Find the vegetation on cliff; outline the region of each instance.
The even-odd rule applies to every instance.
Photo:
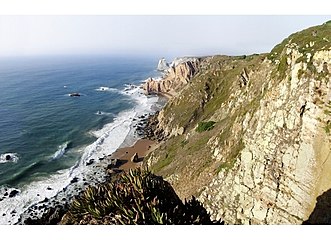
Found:
[[[198,132],[208,131],[214,128],[214,126],[215,122],[213,121],[210,121],[206,122],[200,122],[197,127],[196,130]]]
[[[90,187],[79,196],[72,203],[69,211],[63,219],[61,224],[214,224],[222,224],[221,221],[212,222],[209,215],[200,202],[193,197],[192,199],[183,203],[179,198],[169,183],[163,180],[163,178],[155,175],[148,171],[136,169],[120,175],[115,181],[108,184],[103,184],[96,187]]]

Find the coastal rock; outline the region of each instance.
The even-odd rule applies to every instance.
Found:
[[[158,93],[172,93],[177,91],[189,82],[198,71],[198,67],[200,63],[200,58],[191,58],[185,59],[178,60],[172,64],[170,68],[165,71],[165,76],[161,79],[156,79],[150,78],[146,80],[142,87],[146,92],[147,94]]]
[[[118,159],[111,159],[111,164],[109,165],[116,167],[117,165]]]
[[[70,184],[71,184],[75,183],[79,181],[79,178],[78,177],[74,177],[70,182]]]
[[[15,197],[19,192],[18,190],[12,190],[9,194],[9,198]]]
[[[23,224],[28,225],[52,225],[59,224],[62,218],[67,211],[68,207],[68,205],[58,205],[56,206],[47,208],[42,216],[43,217],[29,217],[25,220],[24,220]]]
[[[86,166],[88,166],[94,163],[94,159],[90,159],[86,162]],[[101,159],[99,158],[99,160],[103,160]]]
[[[138,153],[134,153],[134,154],[131,158],[131,162],[138,162],[139,160]]]
[[[157,66],[157,70],[160,71],[165,71],[165,70],[169,69],[169,65],[166,61],[165,58],[161,58],[163,59],[160,59]]]

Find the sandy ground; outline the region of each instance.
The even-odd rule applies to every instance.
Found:
[[[130,147],[120,148],[115,151],[111,156],[111,158],[116,159],[118,159],[119,169],[127,171],[128,170],[132,168],[137,168],[135,167],[141,166],[143,160],[146,155],[154,149],[155,149],[156,143],[156,142],[151,140],[145,139],[139,139],[134,145]],[[132,156],[136,153],[138,154],[139,162],[135,163],[136,162],[131,162],[131,160]]]

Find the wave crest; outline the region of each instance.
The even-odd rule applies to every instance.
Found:
[[[119,92],[119,90],[115,88],[105,87],[107,86],[102,86],[94,90],[98,91],[113,92]]]
[[[66,150],[67,149],[70,142],[65,142],[65,143],[59,146],[57,151],[53,154],[52,159],[53,160],[55,160],[61,158],[64,154]]]

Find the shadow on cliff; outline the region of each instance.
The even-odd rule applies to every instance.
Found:
[[[309,217],[310,218],[302,223],[305,225],[318,225],[316,224],[322,225],[327,224],[331,224],[331,189],[329,189],[321,195],[317,197],[317,202],[315,207],[313,211]]]

